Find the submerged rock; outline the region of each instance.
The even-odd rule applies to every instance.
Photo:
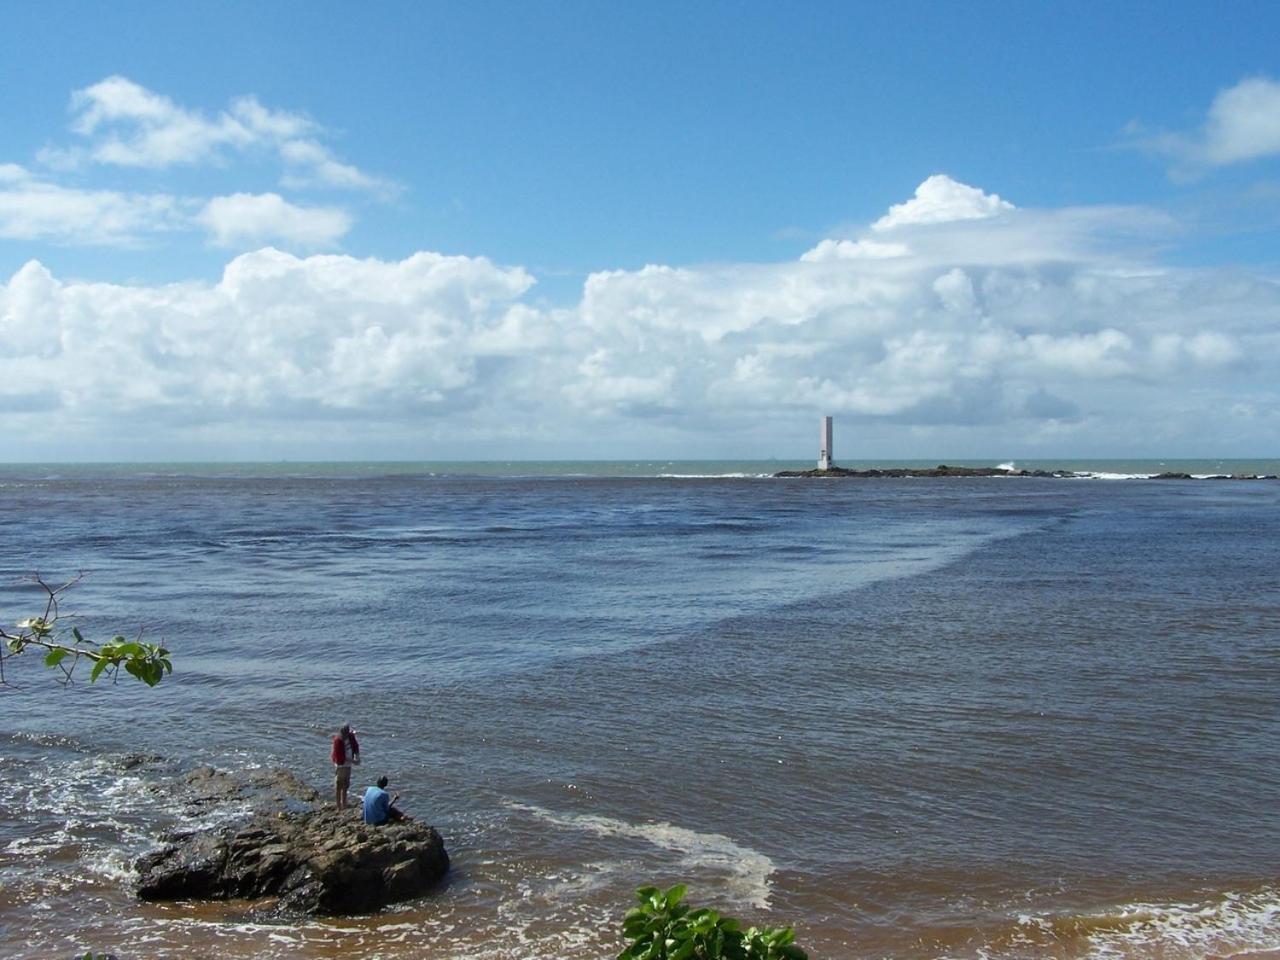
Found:
[[[275,899],[268,914],[318,916],[369,913],[391,903],[420,897],[443,878],[450,863],[440,834],[432,827],[411,821],[374,826],[363,824],[358,805],[342,811],[330,808],[264,812],[261,807],[241,825],[172,835],[167,847],[139,859],[137,895],[146,900],[226,899]],[[238,777],[206,768],[189,776],[187,785],[222,799],[237,794]],[[296,788],[303,787],[296,779],[280,792],[296,799]]]

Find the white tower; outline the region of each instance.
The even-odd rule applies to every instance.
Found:
[[[822,416],[820,426],[820,450],[818,462],[818,470],[829,470],[833,464],[832,434],[832,416]]]

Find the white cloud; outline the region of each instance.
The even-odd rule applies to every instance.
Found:
[[[961,183],[943,174],[938,174],[929,177],[918,186],[912,199],[890,207],[889,211],[871,226],[874,231],[887,231],[907,226],[935,224],[990,218],[1015,209],[1013,205],[994,194],[986,194],[981,190]]]
[[[1044,444],[1127,453],[1209,450],[1228,439],[1261,451],[1280,401],[1280,278],[1221,269],[1189,270],[1165,266],[1122,237],[1138,223],[1140,239],[1162,222],[1136,211],[1079,209],[1063,211],[1009,210],[998,216],[903,226],[905,252],[882,256],[838,252],[881,241],[858,235],[817,247],[830,254],[787,262],[604,271],[589,276],[576,305],[551,310],[529,297],[534,282],[526,271],[473,258],[420,253],[396,262],[338,256],[299,257],[269,249],[235,257],[217,283],[133,286],[68,282],[31,262],[0,287],[0,385],[0,404],[14,438],[41,436],[34,400],[58,407],[61,437],[86,437],[120,423],[143,436],[292,437],[320,456],[343,438],[383,437],[374,453],[393,457],[424,437],[452,437],[461,456],[478,437],[495,438],[494,456],[531,437],[546,437],[551,451],[597,452],[600,437],[622,437],[610,454],[640,454],[662,443],[707,456],[704,440],[712,427],[743,453],[784,451],[817,412],[835,413],[868,456],[895,442],[932,454],[941,441],[1002,452]],[[49,387],[41,398],[17,389],[34,368]]]
[[[135,167],[158,168],[216,160],[225,151],[240,151],[263,146],[273,147],[292,138],[312,134],[317,126],[305,116],[264,108],[253,96],[234,99],[228,109],[209,117],[198,111],[188,110],[122,76],[112,76],[72,94],[73,131],[91,139],[87,156],[100,163]]]
[[[280,148],[280,154],[287,166],[281,181],[284,186],[294,188],[323,187],[359,190],[388,194],[396,193],[396,185],[389,181],[368,175],[351,165],[339,162],[328,148],[311,139],[298,139],[284,142]]]
[[[1280,153],[1280,84],[1265,77],[1245,79],[1235,86],[1219,93],[1211,106],[1205,128],[1204,153],[1209,162],[1216,164],[1228,164]]]
[[[1264,75],[1245,79],[1216,95],[1201,126],[1190,132],[1150,132],[1133,123],[1128,132],[1135,144],[1168,156],[1175,164],[1173,172],[1180,176],[1195,175],[1206,168],[1246,162],[1280,154],[1280,83]]]
[[[482,259],[421,254],[393,263],[336,256],[298,257],[268,249],[231,260],[218,284],[178,284],[155,287],[60,282],[36,261],[26,264],[0,291],[0,381],[19,381],[39,358],[41,379],[71,419],[170,418],[179,423],[211,422],[252,412],[265,417],[317,417],[347,410],[372,410],[375,416],[468,405],[485,359],[493,355],[491,335],[505,326],[515,301],[533,282],[523,270],[497,267]]]
[[[107,190],[87,190],[60,186],[35,177],[16,164],[0,165],[0,238],[19,240],[46,240],[65,245],[133,245],[147,235],[181,228],[186,221],[184,205],[179,199],[167,194],[133,194]]]
[[[279,242],[304,248],[331,248],[348,232],[352,224],[350,216],[341,209],[326,207],[302,207],[289,203],[276,193],[257,195],[241,193],[210,199],[196,219],[207,228],[214,243],[223,246],[245,246],[264,243]]]
[[[806,262],[820,262],[832,260],[883,259],[905,256],[911,251],[905,244],[880,242],[866,239],[857,240],[831,239],[824,239],[813,248],[802,255],[800,259]]]
[[[792,418],[816,408],[866,420],[1034,433],[1036,420],[1069,420],[1096,432],[1100,415],[1118,424],[1171,416],[1180,390],[1192,383],[1226,397],[1244,383],[1273,396],[1262,357],[1280,359],[1280,286],[1271,280],[1167,269],[1151,260],[1147,245],[1175,229],[1167,216],[1137,208],[1072,208],[1050,211],[1021,210],[973,187],[930,178],[910,202],[893,207],[895,243],[866,236],[824,240],[793,264],[675,268],[658,266],[593,274],[585,286],[579,314],[598,342],[614,345],[578,368],[564,395],[592,415],[629,415],[633,395],[671,417],[740,410],[743,417]],[[651,394],[660,384],[664,392],[660,405]]]
[[[317,186],[388,193],[396,189],[390,181],[367,174],[335,157],[330,148],[316,139],[326,134],[319,124],[303,114],[268,108],[251,95],[234,98],[226,108],[211,115],[185,107],[118,74],[75,92],[72,97],[72,130],[89,141],[82,147],[45,149],[40,159],[55,169],[76,166],[86,161],[114,166],[160,169],[181,165],[224,163],[233,156],[262,153],[276,156],[284,166],[281,184],[294,188]]]
[[[161,233],[203,230],[217,246],[245,248],[271,242],[305,250],[333,248],[352,226],[352,214],[340,207],[297,204],[276,193],[240,193],[211,197],[178,196],[167,192],[145,193],[82,185],[82,181],[111,167],[134,167],[160,170],[183,164],[223,164],[238,156],[263,152],[281,162],[281,182],[296,189],[316,187],[369,191],[391,198],[399,189],[394,183],[365,173],[338,158],[318,139],[325,131],[304,115],[270,109],[251,96],[238,98],[213,116],[189,109],[126,78],[112,76],[72,94],[73,130],[87,139],[87,144],[69,149],[49,147],[39,152],[40,173],[11,162],[0,163],[0,239],[52,242],[63,245],[136,246]]]

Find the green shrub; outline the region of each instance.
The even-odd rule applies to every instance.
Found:
[[[617,960],[807,960],[806,952],[794,944],[794,930],[789,927],[772,929],[751,927],[743,931],[739,922],[706,908],[694,909],[682,904],[687,888],[682,884],[663,892],[654,887],[643,887],[636,892],[641,905],[628,911],[623,920],[623,934],[631,943],[619,956]]]

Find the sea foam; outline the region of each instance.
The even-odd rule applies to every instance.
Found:
[[[696,831],[665,822],[635,823],[594,814],[564,814],[527,804],[509,803],[508,807],[558,827],[582,831],[603,837],[615,837],[638,840],[679,855],[680,866],[691,871],[710,871],[724,876],[733,899],[757,909],[768,909],[771,891],[770,878],[775,870],[774,862],[765,854],[745,846],[722,834]]]

